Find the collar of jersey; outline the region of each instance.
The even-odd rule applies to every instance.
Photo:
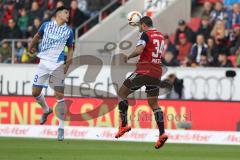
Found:
[[[158,30],[155,28],[149,28],[151,29],[147,29],[150,30]]]
[[[56,21],[57,20],[53,20],[53,23],[59,27],[63,27],[66,26],[66,23],[62,24],[64,25],[59,26]]]

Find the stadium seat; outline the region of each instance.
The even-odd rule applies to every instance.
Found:
[[[222,1],[223,3],[223,0],[198,0],[197,2],[198,4],[202,4],[206,1],[211,1],[209,2],[215,3],[219,1]]]
[[[201,20],[202,19],[198,17],[195,17],[191,18],[192,19],[188,22],[188,26],[194,31],[197,31],[200,25]]]
[[[188,23],[188,25],[193,31],[197,31],[200,25],[201,19],[202,18],[196,17],[192,18],[191,19]],[[170,40],[173,44],[174,43],[174,39],[175,35],[174,33],[170,35]]]
[[[227,57],[229,58],[227,59],[231,60],[232,63],[235,68],[237,65],[237,56],[233,55]]]

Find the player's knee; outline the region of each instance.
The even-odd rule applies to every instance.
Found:
[[[32,96],[35,97],[41,96],[40,95],[40,93],[34,92],[32,92]]]
[[[119,97],[122,99],[127,99],[128,95],[128,94],[121,91],[118,91],[117,96],[118,94],[118,98]]]
[[[55,98],[58,99],[63,99],[64,97],[64,95],[62,94],[58,94],[60,93],[56,94],[55,92]]]
[[[117,95],[122,98],[123,96],[123,94],[121,90],[118,90]]]
[[[154,100],[149,100],[148,103],[151,108],[154,108],[152,109],[158,108],[158,102]]]
[[[64,97],[64,93],[59,92],[55,92],[54,95],[56,99],[63,99]]]
[[[125,112],[127,112],[128,108],[128,101],[127,100],[123,100],[119,102],[119,106],[118,106],[120,111]]]
[[[35,97],[41,96],[39,95],[42,93],[37,90],[34,90],[33,88],[32,92],[32,96]]]
[[[123,86],[118,90],[117,94],[118,96],[119,97],[123,99],[126,99],[130,93],[129,93],[128,89]]]

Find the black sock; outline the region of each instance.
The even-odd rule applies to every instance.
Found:
[[[164,124],[163,112],[162,112],[160,108],[156,109],[153,110],[156,122],[159,129],[159,135],[161,135],[165,133]]]
[[[118,105],[119,105],[120,116],[121,120],[121,126],[124,127],[127,125],[127,120],[128,122],[127,117],[128,105],[128,101],[127,100],[123,100],[121,101],[120,101]]]

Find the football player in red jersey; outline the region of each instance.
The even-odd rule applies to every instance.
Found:
[[[136,65],[136,70],[126,79],[118,92],[119,102],[119,109],[121,121],[121,125],[118,132],[115,136],[115,138],[119,138],[127,132],[131,130],[131,127],[127,125],[127,119],[128,103],[127,99],[128,95],[132,93],[137,90],[143,86],[146,86],[146,91],[148,99],[148,104],[153,110],[156,122],[159,129],[159,138],[155,146],[156,149],[161,148],[169,137],[165,134],[164,125],[163,113],[161,109],[158,105],[159,87],[160,87],[162,71],[161,59],[164,53],[166,46],[164,42],[164,36],[160,32],[153,28],[153,23],[151,18],[147,16],[141,18],[139,25],[139,28],[141,33],[141,37],[138,41],[135,49],[130,55],[126,56],[126,61],[139,55],[140,55],[140,59]]]

